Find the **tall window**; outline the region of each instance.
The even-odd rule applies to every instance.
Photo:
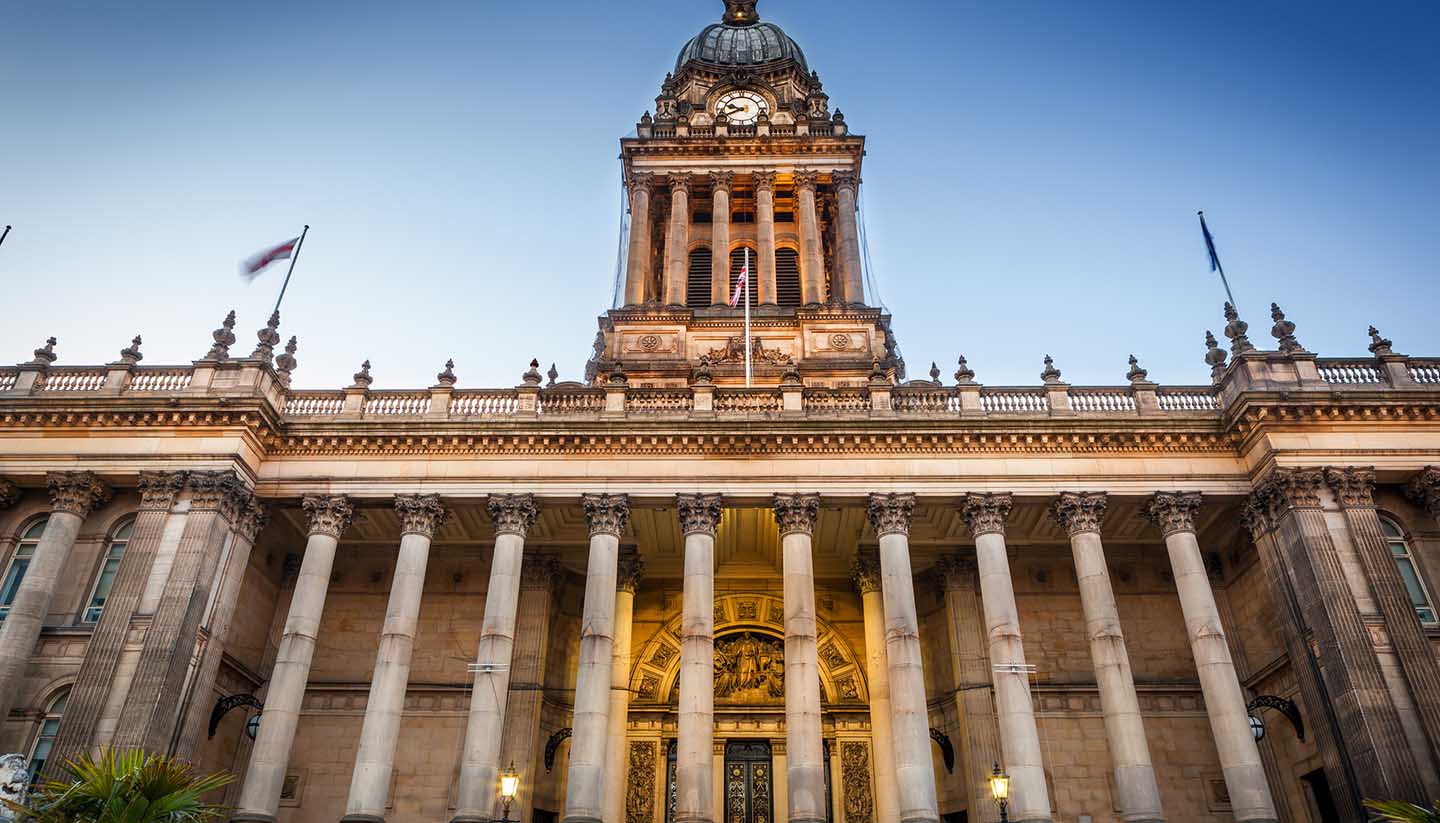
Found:
[[[1416,565],[1408,542],[1403,532],[1396,523],[1386,518],[1381,517],[1382,530],[1412,603],[1422,623],[1433,624],[1438,623],[1435,609],[1429,597]]]
[[[778,248],[775,253],[776,257],[776,301],[780,306],[797,307],[802,304],[802,299],[798,255],[796,250],[788,248]]]
[[[700,247],[690,252],[689,259],[687,294],[686,305],[691,308],[705,308],[711,305],[712,301],[711,289],[712,255],[710,248]]]
[[[31,525],[23,534],[0,580],[0,622],[7,617],[16,594],[31,563],[48,520],[44,517]]]
[[[82,616],[82,621],[86,623],[94,623],[98,622],[109,595],[133,529],[134,521],[131,520],[122,525],[112,536],[108,543],[87,604]]]
[[[32,747],[29,760],[32,779],[37,779],[42,770],[47,759],[53,749],[68,696],[68,689],[54,697],[46,707],[40,730]]]

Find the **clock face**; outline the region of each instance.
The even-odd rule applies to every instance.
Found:
[[[768,104],[764,98],[755,92],[745,91],[735,91],[723,95],[717,102],[715,112],[717,116],[723,115],[729,122],[741,125],[748,125],[756,123],[762,113],[768,113]]]

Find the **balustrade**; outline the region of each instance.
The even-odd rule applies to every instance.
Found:
[[[960,410],[960,399],[955,389],[942,387],[931,388],[919,387],[897,387],[892,396],[892,408],[898,414],[944,415],[951,414],[958,414]]]
[[[1167,390],[1161,389],[1157,395],[1157,400],[1160,410],[1170,412],[1201,411],[1214,411],[1218,409],[1218,399],[1212,390],[1204,389],[1175,389]]]
[[[714,399],[714,409],[717,414],[779,414],[783,407],[783,397],[778,391],[769,389],[721,389],[716,391]]]
[[[1415,382],[1422,384],[1440,384],[1440,362],[1434,361],[1411,361],[1410,366],[1410,373]]]
[[[647,414],[687,413],[693,409],[693,393],[691,389],[633,389],[628,392],[626,402],[626,409],[628,413]],[[603,396],[600,404],[603,408]]]
[[[539,414],[554,416],[571,415],[596,414],[604,409],[606,393],[601,389],[573,390],[561,391],[542,391],[539,396]]]
[[[14,369],[4,369],[0,371],[0,392],[8,391],[14,388],[18,378],[18,370]]]
[[[423,415],[430,411],[430,392],[386,392],[373,394],[367,398],[364,409],[365,417],[386,416]]]
[[[153,368],[139,368],[132,375],[128,390],[134,392],[158,392],[181,391],[189,387],[192,377],[192,370],[188,367],[155,367]]]
[[[42,390],[48,392],[80,392],[95,391],[104,386],[106,378],[106,370],[102,367],[62,367],[49,369]]]
[[[1045,413],[1049,411],[1048,399],[1043,389],[1017,388],[986,388],[981,391],[981,408],[987,413]]]
[[[307,392],[291,392],[285,406],[284,414],[289,417],[327,416],[340,414],[344,406],[344,394],[338,391],[326,392]]]
[[[1072,389],[1068,392],[1072,410],[1083,413],[1092,412],[1134,412],[1136,408],[1135,398],[1129,391],[1121,389]]]
[[[867,388],[842,388],[832,389],[816,388],[805,390],[803,397],[803,405],[807,414],[818,416],[856,414],[868,415],[872,407]]]
[[[518,393],[512,389],[457,391],[453,396],[450,407],[451,417],[506,416],[513,414],[518,406]],[[544,407],[543,394],[542,395],[542,412]]]
[[[1338,384],[1381,384],[1386,382],[1382,371],[1373,360],[1348,360],[1344,361],[1322,360],[1316,363],[1320,377],[1327,382]]]

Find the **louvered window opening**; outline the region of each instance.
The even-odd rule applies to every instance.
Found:
[[[795,223],[794,212],[784,211],[786,212],[775,212],[774,219],[776,223]]]
[[[745,265],[745,254],[748,248],[741,246],[731,252],[731,268],[729,281],[731,293],[724,298],[727,304],[738,283],[741,272]],[[759,303],[758,297],[757,280],[755,276],[758,266],[756,253],[753,249],[749,249],[749,254],[751,274],[749,285],[749,303],[752,308],[757,307]]]
[[[687,295],[686,305],[691,308],[705,308],[712,304],[711,293],[712,253],[709,248],[701,247],[692,251],[689,256]]]
[[[781,248],[776,250],[776,301],[779,306],[796,307],[801,305],[802,296],[798,258],[798,253],[793,249]]]

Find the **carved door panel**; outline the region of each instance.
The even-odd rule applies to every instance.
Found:
[[[773,823],[773,784],[770,745],[764,741],[735,741],[727,744],[725,762],[725,823]]]
[[[664,816],[665,823],[674,823],[678,804],[678,792],[676,784],[677,762],[677,741],[671,740],[667,746],[665,811]]]

